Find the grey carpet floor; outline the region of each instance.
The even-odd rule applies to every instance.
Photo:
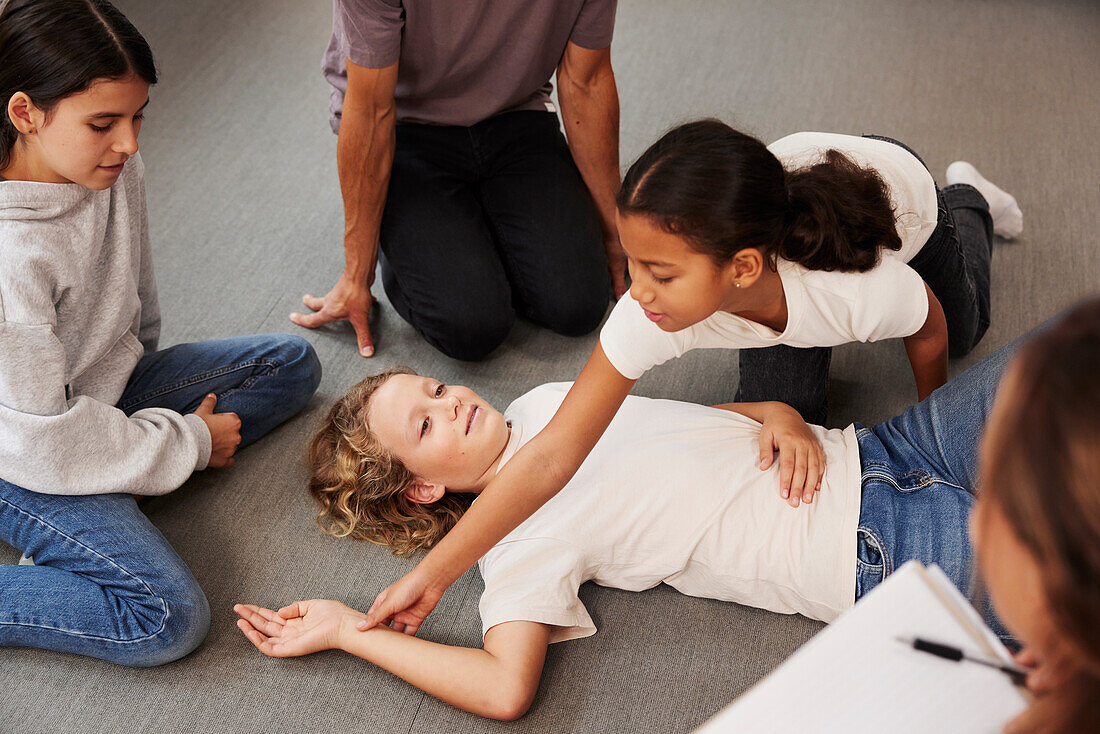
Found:
[[[383,300],[374,320],[379,356],[367,362],[358,357],[349,327],[304,332],[286,320],[303,293],[324,294],[342,267],[342,211],[319,63],[331,21],[329,3],[288,0],[125,0],[118,3],[150,40],[162,70],[140,141],[147,166],[152,231],[165,321],[163,344],[271,330],[303,333],[316,345],[326,372],[317,396],[304,413],[240,456],[234,470],[198,474],[176,493],[150,502],[146,511],[193,569],[214,607],[211,634],[193,655],[160,669],[132,670],[74,656],[27,649],[0,649],[0,732],[132,732],[689,731],[759,679],[821,628],[815,622],[677,594],[665,587],[637,594],[586,586],[581,593],[601,631],[593,638],[552,646],[538,697],[528,716],[510,726],[483,720],[444,705],[371,665],[337,652],[275,662],[256,653],[235,628],[231,604],[242,600],[273,606],[298,598],[333,597],[362,608],[411,565],[380,548],[321,535],[304,484],[303,446],[329,403],[361,376],[400,363],[474,388],[500,407],[538,383],[574,378],[596,338],[560,338],[521,323],[490,360],[474,365],[447,360],[426,346]],[[1053,3],[1018,0],[840,0],[826,3],[767,0],[622,0],[613,52],[622,103],[622,158],[625,165],[671,124],[705,115],[716,115],[767,140],[798,130],[887,133],[916,147],[939,177],[949,162],[964,157],[1017,196],[1025,214],[1025,235],[1015,243],[998,243],[993,262],[993,325],[975,353],[951,366],[958,371],[1100,286],[1097,250],[1100,117],[1100,5],[1086,0]],[[842,347],[835,354],[830,388],[834,425],[887,418],[909,405],[915,394],[901,343]],[[737,380],[735,354],[697,353],[652,371],[636,389],[641,394],[709,403],[731,400]],[[470,645],[479,643],[479,577],[473,571],[451,589],[422,631],[429,640]],[[17,555],[3,547],[0,560],[13,563]]]

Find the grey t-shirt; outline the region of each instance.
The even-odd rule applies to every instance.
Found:
[[[603,49],[611,44],[617,0],[333,0],[333,34],[323,60],[323,74],[332,87],[330,110],[333,130],[338,131],[347,83],[346,60],[367,68],[385,68],[398,61],[398,76],[395,93],[397,121],[468,126],[505,112],[520,110],[552,110],[550,80],[569,42],[588,49]]]

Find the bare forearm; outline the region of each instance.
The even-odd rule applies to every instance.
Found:
[[[926,296],[928,300],[928,310],[925,322],[917,332],[903,340],[915,379],[918,395],[918,400],[922,400],[947,381],[948,335],[946,319],[941,305],[929,287],[925,285]]]
[[[730,403],[712,406],[719,409],[740,414],[760,423],[764,423],[768,418],[778,412],[786,412],[797,414],[795,409],[783,403],[774,401],[752,403]]]
[[[947,361],[948,353],[946,339],[929,338],[921,339],[910,337],[905,340],[905,346],[914,376],[918,394],[918,400],[923,400],[936,389],[947,382]]]
[[[434,643],[380,627],[363,632],[355,630],[352,622],[341,636],[340,648],[381,667],[444,702],[478,715],[499,719],[514,719],[525,712],[537,687],[548,638],[548,628],[544,625],[531,625],[528,631],[534,635],[534,645],[520,645],[516,648],[501,644],[502,654],[496,655],[485,649],[468,648]]]
[[[563,64],[558,76],[558,93],[562,117],[573,158],[596,204],[605,241],[617,238],[615,222],[615,200],[620,186],[619,155],[619,103],[613,71],[608,63],[605,67],[601,67],[591,80],[581,81],[574,78],[567,64]]]
[[[477,501],[420,563],[418,568],[444,588],[451,584],[505,536],[529,517],[567,484],[592,447],[570,436],[559,436],[550,426],[513,457],[480,495]]]
[[[345,215],[345,242],[346,271],[350,276],[372,280],[375,268],[380,224],[387,194],[395,147],[395,109],[391,99],[390,105],[370,105],[345,106],[337,144],[337,164]]]

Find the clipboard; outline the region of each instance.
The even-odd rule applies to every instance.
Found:
[[[917,651],[897,641],[899,637],[922,637],[958,647],[975,655],[1011,663],[1011,654],[937,565],[926,568],[914,560],[904,565],[795,653],[777,669],[696,730],[696,734],[723,734],[729,732],[842,732],[861,731],[906,732],[1000,732],[1006,723],[1027,709],[1031,697],[999,671],[982,666],[953,663]]]

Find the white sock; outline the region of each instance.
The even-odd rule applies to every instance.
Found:
[[[18,564],[19,565],[35,565],[32,558],[25,555],[22,555]]]
[[[946,173],[947,184],[969,184],[981,193],[989,205],[994,227],[994,233],[1006,239],[1012,239],[1022,234],[1023,224],[1023,215],[1014,197],[983,177],[973,165],[964,161],[956,161],[948,166]]]

